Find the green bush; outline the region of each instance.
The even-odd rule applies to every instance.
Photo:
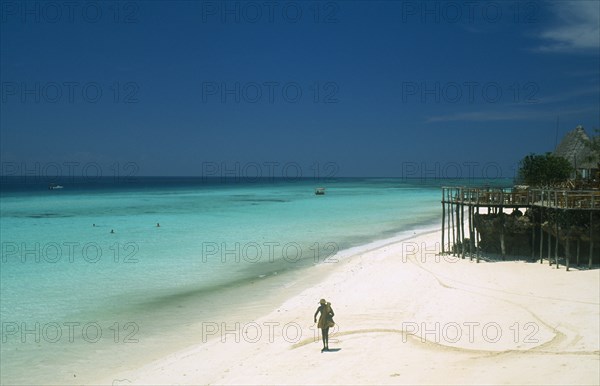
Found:
[[[547,153],[543,155],[531,154],[523,158],[520,163],[519,176],[521,182],[534,187],[542,187],[555,186],[568,180],[574,170],[567,159],[562,157],[556,156],[551,153]]]

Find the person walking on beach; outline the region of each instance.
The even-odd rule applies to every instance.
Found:
[[[335,324],[333,320],[334,312],[331,307],[331,303],[325,301],[325,299],[321,299],[317,310],[314,315],[314,322],[317,323],[317,316],[320,312],[320,314],[317,326],[319,328],[322,330],[323,348],[321,352],[329,350],[328,343],[328,334],[329,328],[334,326]]]

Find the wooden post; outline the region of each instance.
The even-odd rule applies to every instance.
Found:
[[[461,214],[460,216],[462,205],[459,200],[459,202],[456,209],[457,219],[456,227],[457,225],[457,243],[461,243],[461,247],[458,252],[458,256],[462,256],[462,244],[461,223]]]
[[[505,244],[505,219],[503,207],[504,201],[504,192],[505,191],[501,190],[500,195],[500,205],[499,210],[501,229],[500,239],[502,260],[505,260],[506,251]]]
[[[446,207],[445,198],[445,188],[442,187],[442,217],[441,238],[441,250],[442,256],[445,252],[445,248],[444,244],[445,240],[444,239],[445,233],[444,235],[445,229],[445,205]]]
[[[589,255],[589,259],[588,268],[590,269],[592,268],[593,256],[593,231],[592,233],[593,225],[593,210],[591,210],[590,211],[590,240]],[[592,209],[593,209],[593,200],[592,202]]]
[[[462,259],[466,258],[465,257],[466,248],[465,247],[465,236],[464,217],[464,205],[465,204],[461,205],[461,209],[460,213],[461,217],[461,237],[462,255]]]
[[[552,265],[551,248],[551,239],[552,241],[551,228],[550,222],[549,220],[548,233],[547,231],[548,237],[547,249],[548,257],[548,261],[550,266]]]
[[[531,257],[532,263],[535,259],[535,217],[533,209],[533,207],[530,207],[531,213],[531,223],[532,227],[531,244]]]
[[[542,225],[543,221],[543,207],[540,207],[540,264],[544,263],[543,262],[543,229]]]
[[[480,202],[481,198],[480,197],[479,191],[480,190],[476,191],[476,207],[474,207],[472,211],[472,215],[473,225],[472,223],[473,231],[473,248],[472,252],[474,257],[477,258],[478,254],[478,250],[479,244],[477,238],[477,231],[475,221],[475,213],[476,211],[478,215],[479,214]]]
[[[557,214],[556,221],[556,229],[555,248],[555,259],[556,267],[558,270],[559,266],[558,259],[559,239],[559,232],[558,213],[558,208],[556,214]]]
[[[451,217],[452,235],[452,239],[453,245],[451,250],[452,252],[452,256],[455,256],[456,237],[455,226],[454,216],[455,212],[454,203],[455,202],[451,201],[451,206],[450,213]]]
[[[450,194],[451,189],[447,189],[447,201],[448,205],[447,209],[447,232],[448,248],[448,252],[450,255],[452,251],[451,242],[451,192]]]
[[[571,231],[569,225],[568,215],[567,214],[566,221],[566,238],[565,255],[566,265],[565,263],[566,271],[569,271],[569,267],[570,243],[570,239]]]
[[[480,243],[479,236],[479,232],[475,230],[475,238],[476,244],[475,248],[476,258],[476,262],[479,263],[479,253]],[[477,214],[479,217],[479,205],[477,208]]]
[[[456,204],[455,208],[456,224],[456,236],[455,243],[457,247],[460,242],[461,237],[460,232],[460,206],[458,193],[459,191],[457,188],[456,193]],[[460,256],[460,249],[457,248],[457,256]]]
[[[505,232],[504,227],[505,229],[504,218],[504,213],[502,212],[500,213],[501,219],[501,223],[500,221],[501,226],[501,230],[500,237],[501,248],[502,260],[505,260],[506,251],[505,244]]]
[[[469,225],[470,245],[470,258],[471,262],[473,260],[474,248],[475,244],[474,237],[474,231],[473,216],[474,208],[471,206],[469,206]]]
[[[453,223],[453,226],[456,226],[456,229],[453,229],[454,235],[455,252],[457,249],[460,238],[459,229],[458,223],[459,224],[458,212],[458,208],[459,204],[455,202],[455,206],[453,208],[453,214],[455,219],[455,223]],[[460,255],[460,251],[457,251],[458,255]]]

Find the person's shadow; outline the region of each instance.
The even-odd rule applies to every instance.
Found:
[[[337,352],[341,350],[341,348],[332,348],[334,349],[330,349],[323,351],[326,352]]]

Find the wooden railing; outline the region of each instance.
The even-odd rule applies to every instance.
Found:
[[[600,191],[581,191],[559,190],[549,190],[535,189],[530,191],[530,195],[531,205],[567,209],[585,209],[600,210]]]
[[[442,187],[442,202],[447,202],[459,204],[481,206],[499,206],[518,207],[539,206],[566,209],[573,209],[600,210],[600,191],[583,191],[552,189],[526,189],[504,188],[489,188],[453,187]]]

